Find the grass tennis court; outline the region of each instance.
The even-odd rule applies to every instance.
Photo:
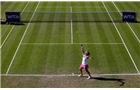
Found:
[[[5,11],[21,11],[21,19],[27,21],[20,25],[1,24],[1,87],[5,88],[6,87],[63,87],[89,87],[93,88],[98,87],[140,87],[139,82],[140,84],[140,28],[140,10],[139,8],[140,2],[1,2],[1,19],[5,19]],[[89,51],[93,57],[93,60],[89,61],[89,70],[94,78],[90,80],[86,80],[86,78],[80,78],[77,76],[79,73],[79,67],[81,63],[82,59],[80,44],[83,44],[85,49]],[[121,11],[136,11],[138,23],[129,23],[120,21],[122,16],[121,15]],[[107,13],[98,16],[93,18],[92,14],[87,15],[82,12],[97,12],[101,13],[103,12]],[[45,15],[47,14],[36,14],[36,12],[57,12],[57,13]],[[67,14],[63,16],[59,15],[58,12],[60,13],[62,12]],[[68,13],[79,13],[72,16]]]

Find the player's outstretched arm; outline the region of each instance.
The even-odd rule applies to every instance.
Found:
[[[88,57],[90,58],[88,59],[93,60],[93,57],[91,56]]]
[[[84,51],[84,47],[81,43],[81,46],[82,54],[86,53]]]

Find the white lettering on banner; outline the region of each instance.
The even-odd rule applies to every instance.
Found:
[[[136,18],[132,15],[124,15],[124,17],[123,15],[124,19],[134,19]]]
[[[8,19],[19,19],[19,16],[17,15],[7,15]]]

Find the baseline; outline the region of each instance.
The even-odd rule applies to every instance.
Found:
[[[71,73],[73,74],[1,74],[0,76],[17,76],[21,77],[19,76],[26,77],[43,77],[41,76],[45,77],[52,76],[58,77],[65,76],[78,76],[78,74],[77,74]],[[131,75],[139,76],[140,74],[136,73],[123,73],[121,74],[90,74],[94,77],[95,76],[133,76]],[[84,74],[84,76],[89,76],[86,74]]]
[[[63,45],[70,45],[71,43],[20,43],[23,45],[60,45],[58,44]],[[123,45],[123,43],[122,43],[72,43],[74,44],[93,44],[106,45],[120,45],[118,44]]]

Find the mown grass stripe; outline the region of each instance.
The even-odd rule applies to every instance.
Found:
[[[99,24],[97,23],[90,23],[90,26],[91,34],[93,38],[91,39],[93,39],[93,43],[97,44],[102,43],[102,44],[105,43],[104,44],[108,42],[102,42],[101,43],[101,39],[99,31],[100,29],[98,31],[98,28]],[[94,26],[94,30],[93,28]],[[108,43],[108,44],[109,44],[110,43]]]
[[[53,22],[48,23],[50,22],[47,23],[47,22],[43,24],[46,24],[42,26],[41,29],[42,30],[45,29],[44,32],[45,30],[43,38],[43,42],[52,42],[50,41],[51,35],[51,34],[53,26]],[[47,6],[46,3],[43,3],[43,6],[46,6],[45,12],[46,11],[52,11],[56,8],[52,8],[54,5],[54,3],[53,2],[49,2],[48,1]],[[49,18],[52,18],[54,15],[51,16],[51,15],[46,16]],[[44,15],[44,18],[42,19],[47,19]],[[49,7],[50,4],[51,8]],[[42,28],[43,28],[44,29],[42,29]],[[42,31],[42,32],[43,32],[44,31]]]
[[[25,30],[23,35],[21,39],[15,52],[10,64],[7,70],[6,74],[8,74],[12,64],[14,60],[19,48],[20,48],[20,45],[22,41],[23,40],[26,33],[30,24],[30,22],[26,28],[26,30]],[[34,10],[36,11],[37,8],[39,4],[39,2]],[[35,14],[33,14],[30,20],[31,21],[34,15]]]
[[[103,26],[105,30],[105,34],[108,39],[109,42],[115,41],[116,42],[122,42],[118,34],[116,34],[117,32],[113,26],[112,27],[112,23],[102,23],[102,27]],[[111,13],[111,17],[116,17],[116,13],[110,12],[108,13]],[[116,10],[112,9],[112,7],[107,7],[109,11],[114,11]],[[106,2],[109,3],[108,6],[110,5],[110,2]],[[105,16],[104,18],[106,18]],[[104,7],[104,9],[105,9],[105,8]],[[108,15],[108,17],[109,17],[109,16]]]
[[[50,17],[44,14],[38,13],[34,14],[37,15],[33,17],[37,19],[35,20],[43,21],[38,23],[32,24],[32,26],[35,26],[32,31],[33,34],[31,35],[32,37],[29,42],[43,42],[44,38],[46,33],[45,33],[47,29],[47,23],[44,21],[48,19],[47,17]],[[47,9],[47,7],[48,3],[45,3],[45,6],[43,2],[40,2],[40,4],[38,8],[37,11],[42,11],[42,8],[39,8],[39,7],[46,6],[46,8],[43,8],[44,13],[45,12],[50,9]]]
[[[90,22],[92,18],[96,18],[97,17],[93,17],[91,14],[87,14],[86,17],[87,17],[87,21],[90,21],[87,23],[86,21],[84,24],[85,29],[86,33],[85,34],[87,35],[86,39],[87,37],[87,42],[94,42],[94,37],[95,33],[94,35],[93,30],[94,32],[93,27],[90,26],[95,25],[94,23]],[[84,8],[87,13],[88,11],[92,9],[89,8],[89,3],[84,3],[85,7],[86,8]],[[84,17],[83,16],[83,18],[84,18]]]
[[[86,39],[81,37],[86,37],[84,33],[85,33],[84,27],[84,23],[82,21],[81,23],[77,22],[73,24],[74,40],[75,41],[76,39],[76,41],[80,42],[84,42],[86,41],[83,39]],[[79,15],[77,14],[73,16],[73,22],[76,18],[78,20],[82,20],[82,16],[81,15],[77,16]],[[76,10],[82,11],[81,8],[73,8],[74,11],[78,11]],[[82,3],[77,3],[78,7],[80,5],[78,4],[82,5],[80,4]],[[73,5],[75,5],[74,3]],[[78,30],[78,34],[77,32]],[[75,42],[74,41],[74,43],[75,43]]]
[[[60,31],[60,23],[52,23],[52,28],[51,33],[50,42],[54,42],[52,43],[57,42],[58,42]],[[51,16],[53,16],[52,19],[53,17],[53,21],[58,21],[59,20],[58,16],[59,17],[57,13]],[[57,12],[57,4],[55,9],[54,7],[54,12]]]
[[[138,34],[136,35],[136,33],[134,31],[137,31],[138,29],[137,30],[138,26],[139,26],[138,23],[133,23],[133,26],[131,25],[130,27],[129,24],[131,24],[131,23],[128,24],[127,22],[127,25],[125,25],[126,27],[121,30],[124,31],[124,34],[126,34],[126,38],[123,38],[126,39],[126,41],[128,41],[129,44],[127,44],[128,49],[129,48],[130,52],[133,57],[136,63],[137,67],[139,67],[140,70],[140,67],[139,67],[140,65],[137,64],[139,63],[139,60],[138,60],[140,58],[138,54],[139,53],[140,49],[137,49],[139,46],[138,44],[134,44],[134,43],[137,43],[137,40],[139,41],[139,40],[137,36]],[[129,8],[129,6],[128,6],[130,3],[126,4],[122,6],[122,3],[117,3],[117,2],[113,3],[113,6],[119,11],[119,9],[121,10],[127,10],[128,7],[131,12],[131,10],[136,10],[136,11],[139,10],[139,9],[136,8],[134,9],[134,8]],[[131,26],[136,29],[132,29]],[[126,30],[123,30],[127,28],[127,31]],[[119,8],[117,6],[119,6]],[[136,51],[137,53],[135,53]],[[134,27],[137,27],[137,28]],[[128,40],[127,40],[128,37]],[[128,30],[130,30],[128,31]],[[136,3],[136,2],[135,2]],[[116,5],[116,6],[115,6]],[[125,6],[125,7],[124,7]],[[121,8],[120,8],[121,7]],[[132,43],[133,43],[133,44]]]
[[[8,35],[4,41],[1,46],[1,48],[4,44],[5,42],[5,45],[2,49],[2,64],[3,70],[2,68],[2,73],[5,73],[6,72],[6,68],[7,68],[9,63],[11,62],[7,60],[11,60],[11,58],[12,58],[16,48],[18,44],[22,34],[25,29],[25,28],[20,27],[16,27],[17,30],[12,29],[14,30],[10,31]],[[23,10],[23,12],[26,8],[28,4],[29,3],[27,3]],[[9,38],[8,40],[8,37],[12,37],[13,38]],[[14,31],[13,33],[11,32]],[[11,53],[6,53],[9,52]],[[13,27],[14,29],[14,26]],[[7,43],[6,41],[7,40]]]
[[[138,41],[140,44],[140,40],[139,39],[132,28],[129,24],[130,23],[126,22],[127,26],[129,27],[131,31]],[[119,12],[120,14],[121,15],[122,15],[120,11],[114,2],[112,2],[113,4]],[[128,6],[122,5],[126,7]],[[129,5],[131,4],[126,4]]]
[[[29,59],[31,55],[30,53],[32,52],[34,46],[30,46],[26,47],[21,46],[18,53],[17,52],[17,56],[14,61],[10,71],[9,73],[20,73],[25,72],[26,73],[25,69],[29,70],[28,69],[28,64],[30,61],[30,59]],[[22,58],[22,59],[21,60],[21,58]],[[18,67],[18,68],[17,69],[17,67]]]
[[[74,42],[73,40],[74,44],[76,42],[80,42],[79,38],[80,39],[78,32],[79,34],[81,32],[81,29],[77,29],[79,28],[79,23],[77,22],[73,22],[73,34]],[[73,8],[73,12],[77,12],[76,11],[80,9],[78,8],[74,8],[78,6],[75,6],[76,3],[71,3],[71,5]],[[75,18],[78,18],[78,15],[72,15],[72,20],[75,21]],[[77,3],[77,5],[78,5],[78,4]]]
[[[10,35],[13,30],[15,26],[16,25],[12,26],[9,27],[12,27],[10,31],[8,31],[10,32],[5,35],[4,33],[5,36],[5,39],[3,41],[2,46],[1,44],[0,48],[2,48],[4,44]],[[29,1],[24,7],[21,13],[21,16],[24,10],[25,10],[29,3]],[[5,28],[5,27],[6,26],[2,27]],[[22,5],[24,5],[23,3]],[[4,38],[3,36],[2,38]],[[19,9],[20,9],[20,8],[19,7]],[[7,30],[6,29],[6,31],[7,31]]]
[[[123,36],[123,40],[124,39],[126,43],[127,41],[127,47],[128,47],[130,52],[133,57],[133,60],[134,58],[135,62],[138,62],[136,64],[138,68],[139,66],[139,48],[138,50],[139,44],[133,44],[137,42],[135,38],[130,31],[123,30],[127,28],[125,27],[118,27],[119,29],[119,31],[120,29]],[[127,67],[128,68],[130,69],[130,65],[131,65],[131,68],[135,66],[132,64],[130,63],[132,63],[131,60],[130,60],[129,64],[127,60],[128,60],[130,59],[129,57],[126,61],[126,59],[123,60],[128,64]],[[120,24],[117,24],[117,26],[120,26]],[[128,26],[127,29],[129,29]],[[137,52],[137,53],[136,54],[136,52]]]
[[[100,45],[97,46],[96,44],[95,47],[97,51],[96,55],[97,54],[98,65],[99,63],[98,67],[99,65],[98,69],[99,70],[95,72],[100,73],[102,72],[107,73],[111,71],[109,65],[106,55],[105,56],[104,52],[105,54],[104,47],[103,45],[98,46]]]
[[[113,56],[111,46],[106,46],[106,44],[103,48],[103,50],[105,54],[104,58],[102,59],[105,60],[107,62],[106,66],[108,66],[108,72],[118,72],[118,68],[115,68],[119,66],[117,65],[114,57]],[[111,35],[110,33],[111,31],[109,26],[111,26],[107,23],[101,23],[101,25],[106,27],[107,28],[102,27],[102,29],[100,26],[99,30],[100,34],[99,34],[101,38],[102,41],[100,42],[109,42],[116,41],[112,39],[114,38],[110,38],[110,34]],[[105,20],[106,16],[104,17],[103,15],[102,18],[103,19]],[[100,16],[99,17],[100,19]]]
[[[55,73],[55,70],[57,73],[56,69],[57,69],[55,64],[58,62],[62,62],[58,59],[57,50],[58,46],[50,45],[48,49],[48,53],[47,56],[48,56],[46,60],[48,63],[46,63],[46,67],[44,68],[48,69],[44,72],[47,73]],[[54,56],[55,54],[55,58]],[[60,53],[60,52],[59,51],[59,53]],[[60,61],[57,61],[58,60]]]
[[[116,68],[117,66],[118,71],[116,72],[126,72],[127,73],[128,72],[127,68],[128,69],[124,60],[128,58],[126,56],[127,52],[124,52],[125,48],[123,48],[123,45],[114,45],[112,46],[111,44],[110,46],[112,53],[112,57],[113,57],[115,58],[111,60],[115,62],[115,63],[113,67]],[[117,54],[120,53],[123,52],[123,54]],[[115,66],[115,64],[116,64],[116,65]],[[123,68],[123,69],[122,70],[122,68]],[[114,68],[114,70],[115,70],[115,69]]]
[[[0,47],[2,47],[5,41],[6,41],[6,38],[8,38],[9,35],[11,31],[12,32],[12,30],[11,30],[13,28],[13,26],[7,26],[6,28],[5,25],[3,25],[1,26],[2,29],[1,30],[1,42],[2,43]],[[3,29],[3,28],[5,28]],[[5,29],[5,30],[4,30]]]
[[[109,26],[112,24],[89,22],[91,23],[79,22],[73,23],[75,27],[74,28],[74,36],[77,38],[74,38],[75,43],[72,46],[70,43],[70,23],[68,22],[63,23],[57,22],[49,23],[43,22],[42,24],[38,23],[38,25],[33,23],[31,23],[31,25],[25,37],[23,42],[28,42],[26,43],[21,43],[21,47],[18,52],[10,72],[8,73],[38,73],[49,74],[53,74],[58,73],[56,74],[70,73],[72,72],[77,73],[78,71],[79,65],[81,62],[81,55],[80,44],[79,42],[83,43],[85,47],[85,49],[90,50],[92,56],[93,55],[94,56],[94,60],[89,62],[90,69],[92,73],[100,73],[104,72],[108,73],[114,71],[113,73],[120,72],[136,72],[132,70],[130,70],[131,66],[127,68],[129,65],[127,60],[130,59],[127,55],[126,57],[127,52],[126,51],[124,47],[123,49],[123,43],[115,43],[115,38],[117,42],[120,42],[120,40],[116,39],[117,35],[116,32],[111,32],[112,27]],[[57,9],[53,7],[53,9],[50,8],[49,10],[51,10],[55,12],[55,10],[64,11],[66,11],[65,10],[69,12],[69,7],[64,9],[65,5],[64,3],[55,3],[55,4],[51,2],[53,4],[51,5],[62,5],[57,7]],[[73,8],[73,11],[80,11],[78,10],[85,11],[92,10],[92,7],[90,10],[88,6],[87,7],[88,3],[83,3],[78,6],[82,5],[82,9],[80,8]],[[39,8],[38,10],[46,10],[47,12],[48,8],[48,4],[40,3],[41,5],[46,6],[46,9],[44,7],[43,9]],[[101,41],[107,41],[105,42],[101,42],[99,34],[105,35],[101,37],[106,37],[106,39],[102,38],[103,40]],[[36,41],[34,37],[34,34],[31,33],[32,31],[33,33],[34,29],[38,29],[40,31],[35,31],[36,37]],[[114,65],[109,64],[113,63],[119,68],[115,69],[109,67]],[[77,5],[79,4],[75,3],[72,3],[73,7],[78,7]],[[104,32],[98,32],[98,28],[104,30]],[[123,66],[123,64],[124,64],[124,70],[123,70],[118,66]],[[118,62],[122,60],[128,63],[124,63]],[[17,70],[16,67],[18,67],[22,69],[23,70]],[[108,31],[104,29],[103,28],[103,27],[107,27]],[[114,55],[117,53],[121,53],[121,55]],[[89,20],[89,16],[84,19]],[[79,29],[77,23],[81,25]],[[121,56],[121,60],[116,59]],[[28,41],[31,36],[33,38],[29,41]],[[79,32],[79,34],[76,33],[77,29]],[[59,37],[58,35],[54,36],[52,36],[59,33]],[[114,63],[111,59],[111,58],[115,60]],[[100,1],[99,5],[103,4]],[[112,36],[108,36],[109,34],[113,34],[112,35]],[[66,5],[70,5],[68,2]],[[82,20],[83,16],[80,16],[81,18]],[[85,28],[81,28],[82,25]],[[116,33],[116,37],[113,36]],[[112,56],[108,56],[109,53]],[[21,56],[22,57],[21,62],[20,60]],[[53,39],[50,40],[51,36]],[[24,59],[24,58],[26,59],[24,63]],[[20,66],[16,64],[19,64],[20,62]],[[56,28],[52,27],[56,26]],[[98,58],[100,59],[98,62]],[[26,67],[26,63],[28,64]],[[99,10],[99,7],[98,9],[95,10]],[[85,37],[81,37],[84,36],[85,34]],[[126,61],[123,60],[124,58]],[[79,17],[78,14],[77,17]],[[54,31],[51,30],[54,29]],[[25,64],[21,65],[23,63]],[[121,63],[121,65],[118,64]],[[46,17],[41,17],[44,18]],[[46,29],[48,30],[43,30]],[[62,57],[65,56],[67,57]]]
[[[17,47],[17,46],[19,43],[21,36],[24,31],[24,29],[19,28],[22,30],[16,31],[18,30],[13,30],[14,32],[13,34],[12,32],[9,38],[1,50],[2,54],[1,52],[2,56],[1,59],[2,67],[1,65],[2,69],[2,73],[5,73],[6,72],[6,68],[7,69],[11,59],[12,59],[13,56]],[[9,52],[11,53],[8,53]]]
[[[128,5],[130,5],[125,7],[125,8],[129,8],[129,10],[132,9],[137,12],[139,10],[139,6],[140,2],[128,2]],[[132,7],[134,8],[131,8]]]
[[[119,72],[119,67],[118,69],[119,65],[118,67],[117,62],[119,61],[115,60],[115,58],[113,52],[113,50],[110,45],[108,46],[104,46],[104,52],[106,56],[107,61],[109,66],[108,67],[110,68],[110,72],[114,73],[115,72]],[[116,46],[115,44],[114,48]],[[116,56],[116,53],[115,54]]]
[[[108,42],[108,41],[104,32],[104,28],[105,29],[102,25],[105,25],[102,23],[97,23],[96,26],[97,24],[96,28],[97,26],[97,30],[99,38],[99,42],[105,42],[103,43],[107,42]],[[103,16],[102,17],[99,13],[98,15],[99,16],[94,18],[98,18],[100,21],[100,18],[107,18]],[[100,3],[102,2],[99,2],[95,5],[100,6]],[[100,8],[100,10],[101,10],[101,9]],[[96,39],[96,38],[95,37],[95,39]]]
[[[103,27],[100,24],[102,23],[95,23],[95,25],[93,26],[95,30],[95,33],[93,34],[94,35],[94,38],[96,40],[96,42],[100,43],[99,42],[102,42],[103,43],[104,42],[104,43],[107,41],[104,41],[102,42],[102,39],[104,38],[104,34],[102,32]],[[94,4],[95,6],[100,6],[100,2],[97,2],[96,4]],[[100,19],[100,16],[97,15],[97,17],[94,17],[94,18],[97,18]],[[98,10],[101,10],[101,8],[98,8]],[[91,27],[92,28],[92,27]],[[102,37],[103,37],[103,38]]]
[[[44,66],[44,70],[40,72],[47,73],[59,73],[57,72],[61,73],[63,72],[67,73],[75,69],[76,68],[71,68],[71,69],[69,68],[66,72],[63,67],[66,65],[63,66],[63,64],[66,64],[67,65],[66,69],[69,66],[73,66],[74,63],[75,66],[73,67],[79,66],[79,65],[81,62],[81,55],[80,44],[78,45],[74,45],[74,46],[70,44],[68,45],[62,45],[65,47],[61,47],[63,46],[61,45],[57,44],[59,45],[44,45],[45,48],[43,50],[42,45],[38,46],[34,47],[33,52],[31,49],[31,52],[28,52],[28,50],[30,51],[30,48],[27,49],[26,60],[30,61],[28,62],[34,61],[34,63],[36,63],[39,59],[39,61],[43,61],[44,63],[44,59],[41,59],[42,56],[44,56],[40,54],[47,51],[43,51],[47,49],[49,55],[47,55],[47,52],[45,56],[46,56],[46,63],[50,65],[45,65],[45,66],[42,64]],[[27,68],[34,68],[34,70],[36,65],[37,64],[32,64],[35,65],[35,66],[32,66],[31,63],[26,67],[24,67],[26,68],[22,70],[27,73],[29,72],[36,73],[39,71],[37,70],[34,71],[26,69]],[[93,49],[91,45],[90,47],[89,45],[85,47],[86,50],[88,46],[89,47],[92,49],[89,49],[90,51]],[[59,62],[61,66],[62,64],[62,66],[61,68],[58,64],[58,68],[57,65]],[[89,63],[93,63],[95,61],[89,61]],[[34,52],[34,54],[30,55],[30,53],[31,53]],[[15,73],[15,71],[10,71],[13,73]],[[38,66],[39,69],[42,66]],[[59,69],[63,70],[60,72],[59,72],[60,70]],[[66,55],[62,53],[64,53],[65,51]],[[65,56],[68,55],[67,57],[62,57]],[[95,67],[93,66],[89,65],[91,66],[89,67]],[[49,71],[48,68],[48,67],[50,67]],[[21,71],[17,72],[20,73],[21,73]],[[27,56],[31,56],[30,58]],[[92,56],[93,54],[91,52]],[[79,59],[77,58],[78,56],[79,58]],[[105,63],[103,62],[102,62],[103,64]],[[46,71],[46,72],[44,71],[45,69]],[[47,47],[50,46],[49,48]],[[100,51],[101,51],[101,50],[97,50]],[[100,47],[98,48],[100,49]],[[54,56],[55,54],[55,58]],[[24,62],[23,60],[22,62]],[[57,66],[57,70],[56,68]],[[103,68],[102,66],[101,68]],[[101,71],[103,71],[102,69]],[[107,70],[106,72],[108,72]],[[95,51],[92,51],[93,52]],[[75,71],[76,73],[76,70]]]
[[[133,64],[137,72],[139,73],[139,71],[132,57],[132,56],[129,51],[124,41],[124,40],[121,35],[116,25],[113,21],[112,18],[109,13],[107,14],[109,15],[111,20],[113,23],[113,24],[117,31],[124,45],[124,48],[125,46],[127,53],[128,51],[129,57],[130,57]],[[108,10],[105,5],[104,2],[102,2],[104,6],[105,7],[107,12],[109,11]]]
[[[12,68],[11,66],[11,71],[9,72],[14,73],[24,73],[22,72],[27,73],[31,72],[34,73],[41,73],[42,71],[42,67],[43,69],[46,62],[46,53],[47,51],[46,46],[32,46],[24,47],[26,46],[21,46],[20,50],[18,54],[18,57],[15,58],[15,63],[14,61]],[[22,59],[19,58],[23,57],[22,58]],[[22,54],[19,54],[20,53]]]
[[[88,17],[90,17],[86,14],[82,14],[83,24],[83,29],[85,33],[84,32],[85,36],[84,39],[85,37],[85,42],[87,42],[92,39],[91,35],[90,34],[92,33],[89,33],[90,29],[89,26],[90,25],[85,22],[90,20],[89,19]],[[82,3],[82,7],[83,6],[85,7],[81,9],[86,12],[87,12],[86,7],[84,3]],[[87,37],[87,35],[88,35],[88,36]]]
[[[46,62],[45,58],[43,57],[46,57],[42,55],[44,55],[43,52],[47,51],[44,49],[47,49],[43,47],[45,46],[33,46],[33,48],[29,54],[31,54],[27,57],[26,55],[27,59],[25,60],[28,60],[28,63],[26,63],[27,67],[22,69],[25,71],[23,72],[30,73],[28,72],[36,73],[40,72],[44,66]],[[28,49],[30,49],[29,47]]]
[[[1,9],[4,17],[5,15],[4,16],[5,12],[6,11],[11,11],[16,9],[14,8],[18,5],[15,6],[15,4],[18,2],[9,2],[5,4],[8,4]],[[7,8],[7,6],[8,6],[8,7]]]
[[[55,63],[55,67],[56,71],[55,69],[56,72],[54,73],[61,73],[59,72],[63,73],[65,69],[64,68],[63,66],[65,66],[63,65],[68,63],[64,63],[64,59],[65,61],[64,57],[65,59],[64,52],[66,49],[65,47],[64,49],[64,45],[57,45],[59,46],[54,46],[57,47],[55,51],[53,52],[55,52],[52,56],[52,58],[54,54],[55,55],[57,56],[53,59],[55,60],[51,59],[55,62],[52,63]],[[58,60],[59,60],[59,61],[58,62]]]
[[[130,31],[126,31],[125,29],[129,30],[129,26],[128,28],[125,24],[126,23],[122,23],[121,26],[125,27],[120,31],[125,31],[125,32],[128,37],[133,36],[133,37],[129,38],[130,41],[132,41],[128,43],[135,43],[137,41],[132,39],[136,38],[135,37],[131,34],[130,35],[131,32]],[[110,4],[108,8],[109,10],[113,9],[111,8],[115,6],[112,4],[113,5]],[[137,47],[137,44],[133,44],[133,48],[134,47]],[[117,25],[120,27],[119,25],[121,24],[118,25],[118,22],[116,25]],[[132,49],[132,50],[136,50],[136,49]],[[116,8],[112,8],[115,9],[116,11]],[[136,52],[139,53],[137,52],[138,50],[138,48],[137,50]],[[116,3],[116,2],[115,1],[115,3]],[[122,26],[122,24],[123,24],[123,25]],[[129,34],[128,35],[128,33],[129,33]],[[133,54],[133,56],[134,56],[134,55]],[[136,45],[136,46],[135,46],[135,45]]]
[[[41,65],[37,67],[41,67],[38,69],[41,69],[36,72],[37,73],[38,72],[42,73],[46,73],[47,70],[48,72],[48,67],[50,66],[47,66],[47,63],[50,63],[48,61],[49,57],[48,54],[49,52],[50,54],[49,49],[51,45],[43,46],[44,45],[40,46],[43,48],[41,50],[43,51],[40,53],[42,58],[39,59],[39,63],[40,61],[39,65]],[[43,63],[40,62],[41,60],[42,62]]]
[[[80,33],[79,36],[80,36],[82,40],[80,40],[80,42],[84,41],[82,42],[87,42],[92,38],[86,36],[89,35],[90,37],[89,33],[90,35],[89,31],[90,31],[88,26],[87,25],[89,24],[86,24],[86,21],[89,21],[88,16],[85,14],[80,15],[81,17],[78,16],[79,20],[84,22],[79,23],[80,27],[79,25],[80,29],[77,30],[80,31],[81,29],[82,33],[82,36]],[[84,6],[84,8],[81,8],[80,11],[86,12],[86,8],[84,3],[80,3],[79,2],[80,6]],[[89,40],[89,38],[90,38],[90,39]]]

